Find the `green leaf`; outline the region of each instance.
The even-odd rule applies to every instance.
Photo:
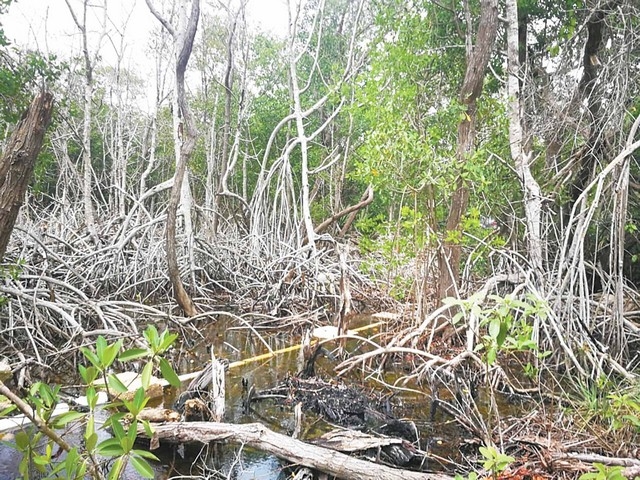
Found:
[[[86,396],[88,405],[91,410],[95,409],[98,399],[97,392],[95,388],[96,387],[91,386],[86,389]]]
[[[90,434],[87,436],[85,433],[85,447],[88,452],[92,452],[96,447],[98,439],[98,434],[94,432]]]
[[[120,439],[126,435],[124,428],[120,422],[112,417],[111,420],[110,424],[113,431],[114,436],[116,439]]]
[[[86,413],[78,412],[74,411],[70,411],[60,415],[55,418],[54,427],[56,428],[60,428],[71,422],[76,421],[82,419],[86,417]]]
[[[500,333],[501,326],[501,322],[499,318],[492,318],[489,324],[488,331],[489,334],[492,339],[497,340],[498,337]]]
[[[160,344],[158,348],[158,353],[162,353],[166,351],[173,343],[178,337],[178,335],[169,333],[168,330],[165,330],[162,335],[160,340]]]
[[[142,421],[142,424],[144,428],[146,435],[150,438],[152,438],[154,433],[154,431],[149,421],[144,420],[146,421]]]
[[[45,466],[49,464],[51,460],[49,456],[45,455],[42,455],[32,454],[31,461],[32,459],[33,463],[39,466]]]
[[[94,382],[98,375],[98,370],[95,366],[85,367],[83,365],[79,365],[78,369],[85,384],[88,385]]]
[[[109,387],[118,393],[124,393],[128,391],[128,389],[122,382],[115,374],[110,374],[108,377],[108,381]]]
[[[106,339],[101,335],[97,338],[95,346],[96,350],[96,355],[101,362],[104,357],[104,353],[107,348],[108,345]],[[104,364],[101,365],[104,366]]]
[[[19,450],[24,452],[28,447],[29,445],[29,436],[25,431],[21,430],[15,434],[14,439],[15,442]]]
[[[117,357],[121,349],[123,344],[123,340],[119,340],[111,345],[105,348],[102,356],[101,360],[105,369],[111,366]]]
[[[125,351],[119,355],[119,360],[123,362],[129,361],[147,356],[149,355],[149,350],[141,348],[134,348]]]
[[[508,324],[505,322],[500,322],[500,326],[498,336],[496,337],[496,341],[498,345],[498,346],[502,346],[506,337],[507,337],[508,331]]]
[[[141,374],[141,383],[142,387],[146,390],[149,388],[153,369],[153,364],[152,362],[148,362],[144,367]]]
[[[490,366],[494,364],[497,357],[497,350],[494,348],[489,348],[487,351],[486,356],[487,362]]]
[[[120,478],[121,474],[124,469],[126,462],[127,458],[123,456],[115,461],[110,472],[109,471],[108,480],[116,480]]]
[[[101,364],[99,359],[97,355],[91,350],[85,347],[84,346],[81,350],[86,359],[91,363],[96,369],[101,370]]]
[[[120,446],[121,446],[125,454],[129,453],[133,447],[135,439],[135,436],[133,440],[127,435],[125,435],[119,439]]]
[[[128,444],[129,446],[128,451],[129,451],[133,448],[135,441],[137,437],[137,428],[138,422],[134,419],[130,425],[128,430],[127,433]]]
[[[158,345],[158,332],[156,328],[153,324],[149,324],[143,333],[144,336],[152,350],[155,351]]]
[[[116,438],[110,438],[100,443],[97,448],[97,452],[101,455],[111,457],[116,456],[123,455],[125,452],[122,447],[119,440]]]
[[[141,386],[136,392],[134,396],[133,403],[132,407],[134,408],[129,411],[136,417],[140,412],[146,405],[149,400],[145,393],[145,391]]]
[[[152,453],[145,450],[135,449],[131,451],[136,455],[152,460],[157,461],[159,461],[158,457],[156,456]]]
[[[64,463],[66,472],[69,473],[76,471],[76,466],[81,460],[77,451],[76,446],[68,452]]]
[[[162,374],[163,378],[168,381],[170,385],[177,388],[180,387],[181,382],[178,376],[165,358],[161,358],[159,362],[160,369]]]
[[[7,416],[7,415],[15,410],[16,410],[17,407],[15,405],[11,405],[6,408],[0,411],[0,418],[3,417]]]
[[[153,479],[155,475],[155,472],[147,461],[139,456],[132,456],[130,460],[132,465],[139,474],[144,478]]]

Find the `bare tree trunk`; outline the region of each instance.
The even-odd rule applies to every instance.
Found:
[[[300,56],[295,54],[295,47],[297,23],[293,21],[294,15],[292,11],[293,5],[289,1],[290,26],[289,37],[289,69],[291,94],[293,101],[293,113],[296,123],[297,141],[300,145],[301,157],[301,169],[300,173],[301,189],[301,212],[307,243],[315,250],[315,230],[313,224],[311,213],[309,187],[308,139],[305,129],[303,119],[303,113],[301,101],[301,90],[299,85],[297,68]],[[321,0],[318,9],[318,16],[322,18],[325,1]],[[320,39],[322,33],[321,25],[320,21],[317,34]],[[295,19],[297,21],[300,11],[295,12]]]
[[[180,274],[177,256],[176,233],[177,213],[188,163],[195,147],[197,134],[195,122],[186,99],[185,86],[185,72],[192,51],[193,43],[198,24],[200,11],[200,0],[192,0],[191,11],[183,31],[178,31],[156,11],[150,0],[145,1],[153,14],[173,37],[177,47],[177,53],[175,69],[175,82],[177,106],[184,122],[182,143],[177,153],[176,170],[167,212],[166,243],[166,248],[169,276],[177,303],[181,306],[187,316],[193,316],[197,313],[194,303],[184,287]]]
[[[65,0],[74,22],[82,35],[83,54],[85,66],[84,102],[82,143],[83,151],[82,155],[83,173],[83,200],[85,221],[90,234],[95,243],[99,242],[95,222],[95,215],[92,197],[93,191],[93,172],[91,154],[91,135],[92,113],[91,109],[93,97],[93,73],[94,63],[89,52],[87,29],[87,18],[88,0],[83,0],[82,21],[81,23],[68,0]],[[106,23],[106,5],[103,5],[103,11],[104,15],[103,24],[103,28]]]
[[[41,92],[32,102],[15,129],[8,142],[0,163],[0,262],[3,258],[19,211],[24,201],[26,191],[32,176],[38,154],[42,146],[46,129],[50,123],[53,106],[53,95],[48,92]]]
[[[393,480],[397,479],[412,480],[452,480],[452,477],[444,474],[415,472],[414,471],[398,469],[356,458],[337,451],[309,444],[272,431],[260,424],[231,424],[208,422],[177,423],[153,424],[154,438],[161,440],[165,439],[180,443],[200,443],[207,444],[213,441],[223,441],[244,445],[273,454],[292,463],[316,469],[338,478],[353,480]],[[144,435],[144,430],[140,427],[139,434]]]
[[[476,34],[475,45],[471,45],[471,33],[473,29],[467,1],[464,3],[467,11],[467,51],[466,70],[463,84],[461,88],[459,99],[462,104],[466,106],[466,111],[463,119],[458,126],[458,135],[456,156],[459,165],[463,165],[474,152],[475,128],[477,112],[477,101],[481,94],[486,70],[492,53],[497,34],[498,20],[498,0],[481,0],[481,13]],[[458,283],[460,275],[459,271],[461,252],[461,247],[458,241],[445,239],[438,255],[438,262],[440,273],[438,291],[440,299],[457,294]],[[456,190],[453,195],[446,224],[446,235],[451,237],[451,232],[459,231],[462,218],[467,206],[469,197],[469,190],[461,176],[457,182]]]
[[[529,142],[525,142],[523,131],[523,110],[521,102],[520,82],[522,77],[519,54],[520,44],[517,0],[506,0],[507,35],[508,77],[508,94],[509,134],[511,153],[515,166],[516,171],[520,178],[523,191],[526,227],[527,251],[531,266],[538,278],[542,281],[542,264],[541,217],[542,199],[540,187],[531,172],[530,165],[532,158]]]

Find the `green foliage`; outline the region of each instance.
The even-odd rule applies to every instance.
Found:
[[[582,474],[579,478],[579,480],[626,480],[627,477],[622,474],[624,467],[618,466],[607,466],[603,464],[597,462],[592,464],[596,471],[597,472],[590,472]]]
[[[66,68],[66,64],[58,62],[55,55],[44,56],[38,52],[22,52],[0,45],[0,104],[0,122],[7,124],[15,123],[26,108],[31,100],[33,90],[56,81]]]
[[[494,446],[481,446],[479,450],[484,459],[483,468],[492,474],[493,478],[497,478],[498,474],[507,469],[515,460],[515,458],[498,451]]]
[[[480,292],[466,299],[446,298],[443,303],[459,308],[453,319],[455,324],[463,319],[472,316],[478,320],[480,328],[485,332],[481,337],[481,341],[476,347],[478,351],[483,351],[485,360],[489,366],[495,363],[500,352],[531,352],[538,353],[538,347],[534,337],[534,330],[531,321],[536,318],[543,319],[548,315],[548,305],[544,300],[536,296],[529,294],[522,300],[512,295],[502,297],[498,295],[490,295],[486,298],[491,302],[489,306],[484,306],[484,295]]]
[[[456,474],[454,478],[456,479],[454,480],[477,480],[479,477],[477,473],[475,472],[471,472],[465,477],[459,474]]]
[[[576,410],[587,423],[598,423],[610,431],[623,433],[627,432],[633,435],[640,435],[640,386],[634,383],[628,385],[618,384],[606,377],[601,377],[594,381],[579,383],[577,387],[577,396],[578,400]]]
[[[79,365],[79,373],[85,385],[85,394],[88,406],[88,414],[72,411],[54,417],[53,412],[60,399],[60,386],[52,386],[39,382],[33,384],[24,400],[33,407],[37,415],[52,429],[59,429],[72,422],[84,422],[84,445],[81,451],[78,447],[73,448],[62,461],[56,461],[53,455],[54,443],[41,432],[19,431],[15,437],[15,446],[23,455],[19,468],[23,478],[31,478],[35,475],[48,479],[83,479],[99,466],[95,463],[97,456],[115,459],[108,474],[108,479],[119,479],[128,463],[144,478],[154,478],[154,472],[148,461],[158,459],[149,452],[135,448],[138,427],[141,423],[148,435],[153,432],[147,421],[140,422],[137,417],[150,399],[145,392],[150,383],[150,377],[154,369],[158,369],[163,377],[173,385],[179,385],[178,376],[163,356],[176,340],[177,335],[164,331],[160,334],[152,324],[143,332],[148,346],[123,351],[123,340],[110,343],[100,335],[93,348],[83,347],[82,352],[89,365]],[[104,422],[103,428],[110,428],[112,437],[99,442],[96,424],[96,411],[98,407],[98,392],[96,384],[99,379],[106,379],[106,388],[116,393],[127,392],[126,388],[115,375],[108,373],[116,361],[126,362],[140,359],[147,359],[142,375],[142,386],[138,388],[131,399],[124,398],[109,405],[115,409]],[[44,448],[40,447],[44,440],[48,440]],[[9,413],[5,410],[2,415]]]

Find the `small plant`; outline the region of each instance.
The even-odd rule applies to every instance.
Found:
[[[479,448],[479,450],[484,459],[483,468],[491,473],[492,478],[496,479],[500,473],[507,469],[515,460],[515,458],[498,451],[495,447],[491,446],[488,447],[484,446]]]
[[[579,477],[579,480],[626,480],[626,477],[622,473],[623,467],[619,466],[607,466],[603,464],[599,463],[593,463],[593,466],[596,470],[596,472],[590,472],[583,474]]]
[[[476,480],[479,478],[477,473],[475,472],[471,472],[465,477],[461,476],[463,475],[457,474],[454,476],[455,480]]]
[[[103,478],[99,457],[113,458],[108,475],[108,480],[120,478],[129,462],[143,478],[154,478],[154,472],[147,460],[158,460],[151,452],[134,448],[140,423],[149,437],[154,434],[148,422],[139,420],[138,416],[149,400],[146,392],[150,384],[152,372],[157,368],[163,377],[173,386],[179,386],[180,379],[163,356],[178,336],[165,330],[160,334],[154,326],[150,324],[143,333],[148,347],[123,351],[123,340],[109,344],[103,337],[98,337],[94,348],[85,348],[81,350],[89,365],[79,365],[79,373],[85,385],[85,394],[89,410],[87,414],[73,411],[54,417],[53,412],[59,401],[60,386],[52,387],[42,383],[35,383],[24,400],[32,406],[37,416],[44,424],[36,434],[20,431],[15,435],[15,447],[24,455],[18,470],[24,478],[31,478],[36,475],[41,478],[52,479],[82,479],[89,475],[94,478]],[[98,391],[96,385],[100,379],[114,399],[128,390],[115,374],[108,373],[116,360],[127,362],[135,359],[147,359],[141,374],[141,385],[129,400],[125,397],[114,401],[108,406],[113,412],[100,428],[111,428],[112,437],[99,442],[95,416],[98,405]],[[71,447],[54,433],[69,423],[83,421],[85,425],[83,450]],[[54,444],[67,451],[66,460],[55,462]],[[49,440],[44,449],[39,446],[47,436]]]
[[[477,345],[476,350],[484,352],[485,361],[489,365],[493,365],[501,351],[522,352],[537,352],[538,350],[531,319],[535,317],[543,319],[547,316],[548,307],[544,301],[532,295],[527,295],[523,301],[511,295],[503,297],[496,295],[490,295],[486,298],[492,302],[491,306],[483,307],[484,295],[479,292],[464,300],[450,298],[444,299],[446,304],[458,307],[458,312],[453,318],[454,323],[460,322],[464,318],[472,316],[478,319],[479,326],[487,331],[481,338],[481,342]],[[541,356],[545,354],[537,354]]]

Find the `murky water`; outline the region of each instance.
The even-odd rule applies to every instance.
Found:
[[[262,340],[253,332],[230,319],[223,319],[202,329],[203,339],[191,339],[175,351],[173,359],[181,373],[200,370],[210,361],[212,350],[216,356],[228,359],[232,365],[226,376],[226,408],[225,421],[231,423],[262,422],[275,431],[290,433],[294,425],[292,409],[283,407],[270,401],[255,403],[251,412],[245,412],[243,405],[243,380],[258,391],[278,385],[287,375],[294,374],[302,369],[303,361],[298,350],[277,355],[269,359],[234,367],[232,363],[268,352],[265,342],[274,351],[301,342],[299,338],[284,332],[262,332]],[[237,480],[275,480],[286,476],[283,472],[283,464],[275,457],[243,448],[241,455],[237,455],[238,446],[221,447],[213,454],[213,447],[190,446],[186,447],[166,446],[154,452],[161,459],[161,463],[154,465],[157,479],[183,475],[205,475],[219,469]],[[449,457],[457,458],[459,454],[456,447],[463,433],[446,415],[438,414],[433,422],[429,420],[431,404],[428,396],[411,391],[393,396],[394,415],[414,421],[420,433],[420,448],[445,459]],[[21,456],[8,445],[0,445],[0,480],[9,480],[17,478],[17,465]],[[316,370],[318,376],[327,379],[335,378],[334,367],[337,362],[320,357]],[[320,420],[306,430],[308,435],[315,436],[333,428]],[[363,345],[350,340],[344,348],[348,352],[359,349]],[[375,323],[369,316],[356,319],[356,326]],[[436,470],[448,467],[447,463],[433,462],[425,467]],[[164,404],[171,404],[177,392],[168,392]],[[124,478],[139,478],[130,468]],[[357,385],[362,379],[354,376],[348,380]],[[370,391],[375,384],[369,383],[361,385]],[[362,332],[363,337],[375,332]],[[329,343],[326,348],[334,348]]]

